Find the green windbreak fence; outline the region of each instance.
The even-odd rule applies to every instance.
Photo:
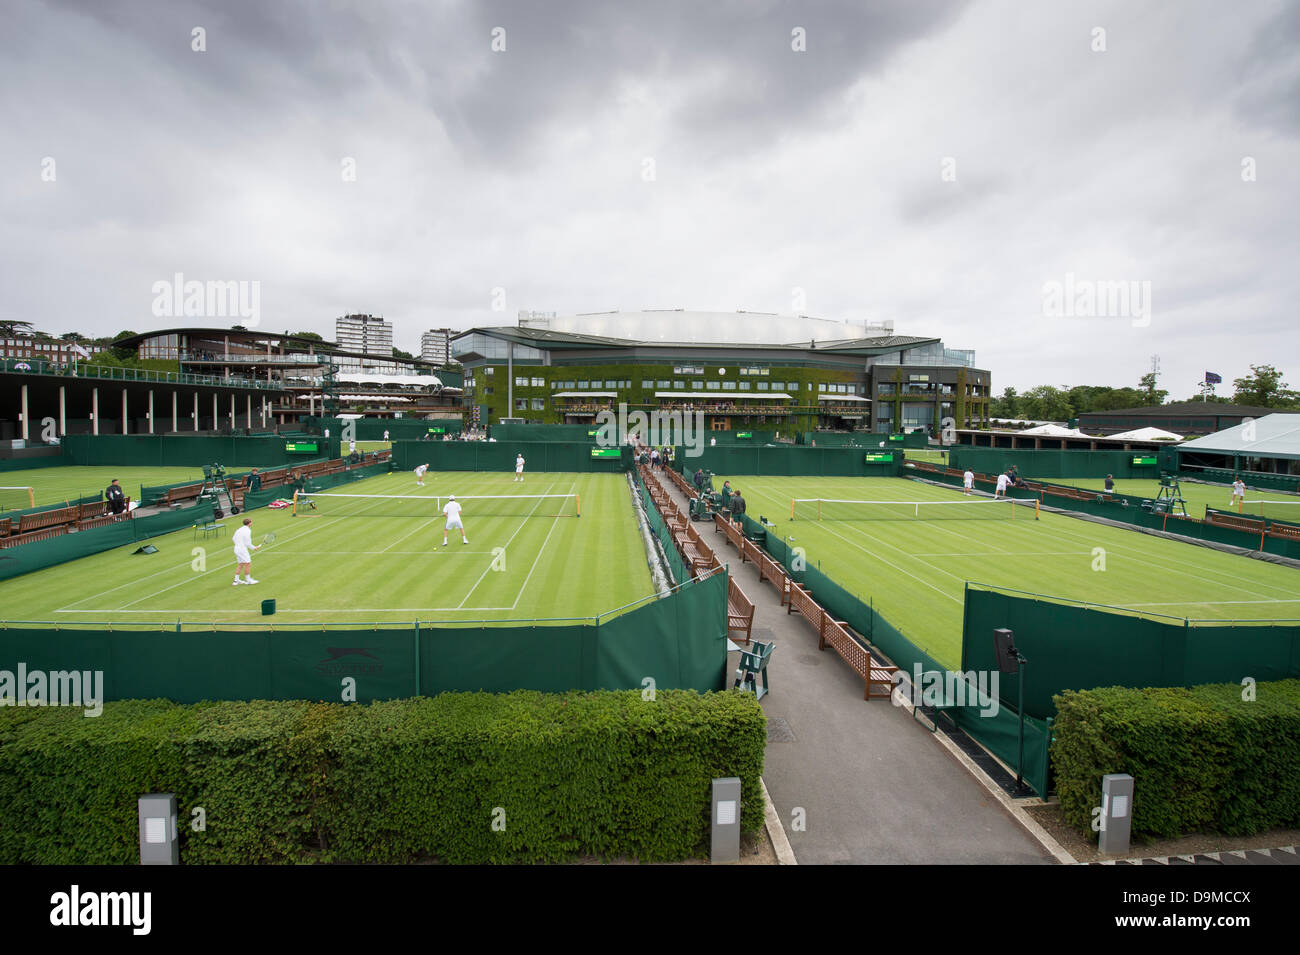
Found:
[[[199,520],[210,521],[213,515],[211,502],[149,516],[127,519],[113,524],[28,543],[5,549],[0,564],[0,581],[16,576],[127,545],[135,546],[138,542],[189,527]],[[5,613],[13,616],[17,608],[6,608]]]
[[[1188,517],[1151,510],[1151,500],[1137,496],[1114,493],[1107,495],[1093,491],[1082,497],[1075,496],[1075,488],[1036,481],[1042,485],[1042,492],[1013,488],[1008,491],[1010,497],[1021,499],[1039,499],[1044,506],[1096,516],[1137,527],[1163,531],[1211,543],[1223,544],[1300,560],[1300,540],[1285,536],[1279,536],[1201,520],[1191,511]],[[958,487],[962,480],[960,474],[949,474],[914,464],[909,473],[913,476]],[[976,488],[992,490],[993,481],[976,478]]]
[[[1137,688],[1191,686],[1209,683],[1240,683],[1245,676],[1261,681],[1300,677],[1300,621],[1187,621],[1174,618],[1148,618],[1041,597],[969,585],[966,592],[962,660],[962,670],[996,670],[993,629],[1008,628],[1014,632],[1016,645],[1028,660],[1025,684],[1026,713],[1041,718],[1056,714],[1052,696],[1065,690],[1117,686]],[[1003,679],[1000,690],[1004,704],[1015,706],[1016,682]]]
[[[163,698],[183,703],[207,700],[341,700],[346,679],[353,680],[358,702],[460,691],[643,689],[651,685],[663,689],[722,690],[726,674],[726,574],[717,573],[624,613],[546,625],[449,626],[416,624],[409,627],[264,631],[0,629],[0,670],[35,672],[103,671],[105,700]]]
[[[383,441],[385,432],[389,433],[389,440],[418,440],[429,434],[440,439],[443,434],[458,434],[464,429],[461,418],[443,419],[415,419],[411,418],[393,419],[370,418],[348,419],[316,416],[302,418],[300,424],[313,433],[322,434],[327,427],[332,437],[343,438],[345,425],[353,425],[354,441]]]
[[[865,432],[832,432],[813,431],[800,433],[798,444],[811,447],[814,441],[819,448],[856,447],[875,450],[890,449],[902,449],[908,446],[905,442],[891,440],[890,434],[880,434]]]
[[[1289,475],[1272,473],[1209,467],[1199,467],[1184,462],[1180,466],[1180,476],[1211,483],[1231,485],[1238,475],[1251,488],[1286,491],[1292,493],[1300,493],[1300,475]]]
[[[631,468],[632,456],[630,447],[603,449],[590,444],[544,442],[424,441],[401,441],[394,443],[392,459],[396,470],[409,470],[421,464],[428,464],[432,471],[497,471],[513,473],[517,453],[525,458],[527,472],[582,472],[615,473]],[[613,456],[593,457],[593,451],[613,451]]]
[[[506,422],[491,425],[488,434],[498,442],[549,442],[595,444],[597,439],[596,432],[600,430],[597,424],[548,424],[544,423],[530,424],[515,422]]]
[[[214,513],[211,500],[187,506],[145,517],[136,517],[113,524],[71,533],[41,541],[31,542],[6,549],[0,562],[0,581],[59,564],[191,527],[196,523],[211,521]],[[389,473],[390,467],[387,461],[334,474],[317,476],[310,479],[309,488],[319,491]],[[244,510],[252,510],[266,505],[277,498],[292,497],[292,488],[278,487],[245,496]]]
[[[745,514],[742,523],[746,536],[761,541],[765,550],[784,567],[791,577],[809,589],[817,603],[838,620],[842,620],[905,672],[914,687],[924,687],[929,679],[943,681],[959,678],[930,654],[921,642],[903,634],[875,609],[871,600],[850,593],[816,567],[806,565],[797,552]],[[952,710],[960,727],[1010,766],[1016,766],[1019,744],[1019,721],[1013,705],[978,705],[979,698],[972,687],[964,698],[972,703]],[[1026,783],[1041,795],[1048,793],[1051,721],[1026,717],[1023,773]]]
[[[339,456],[339,442],[336,434],[326,441],[317,437],[318,450],[310,453],[291,453],[285,449],[294,439],[287,436],[261,437],[168,434],[164,435],[68,435],[63,440],[65,458],[70,464],[94,466],[179,466],[200,467],[207,464],[220,463],[228,468],[266,467],[300,463],[318,458]]]
[[[1116,478],[1155,478],[1159,476],[1158,464],[1134,465],[1133,459],[1157,458],[1154,452],[1112,451],[985,448],[953,444],[949,449],[949,463],[951,467],[971,470],[977,473],[997,474],[1014,465],[1024,478],[1065,478],[1102,477],[1111,474]]]
[[[43,511],[60,509],[72,505],[101,502],[104,494],[100,493],[54,501],[27,508],[1,511],[0,515],[7,518],[16,519],[24,515],[38,513]]]
[[[0,472],[32,470],[65,465],[70,463],[62,453],[55,455],[47,455],[20,458],[0,459]],[[6,481],[1,483],[19,483],[16,481]]]
[[[688,449],[677,446],[673,465],[688,476],[698,467],[717,474],[732,475],[780,476],[797,475],[832,477],[849,476],[867,476],[878,477],[902,475],[903,457],[899,451],[888,461],[866,461],[867,455],[889,453],[888,449],[828,448],[794,445],[746,447],[738,446],[705,446],[698,456],[688,457]]]
[[[681,582],[689,579],[684,563],[676,547],[671,534],[645,488],[640,486],[640,492],[650,528],[663,546],[674,581]]]

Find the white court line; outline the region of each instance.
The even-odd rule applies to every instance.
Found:
[[[541,502],[540,497],[538,501],[534,506],[531,512],[521,520],[519,526],[507,541],[505,545],[502,545],[502,550],[508,547],[522,529],[526,526],[526,523]],[[485,578],[488,573],[493,571],[491,562],[475,583],[469,590],[459,606],[463,607],[473,593]],[[550,493],[557,482],[552,482],[546,493]]]
[[[546,552],[546,547],[550,537],[558,523],[560,515],[557,515],[532,565],[511,607],[513,609],[518,603],[524,592],[541,556]]]
[[[1275,599],[1253,600],[1224,600],[1213,601],[1189,599],[1185,601],[1171,602],[1156,602],[1130,603],[1121,606],[1134,607],[1182,606],[1208,606],[1250,604],[1271,604],[1300,603],[1300,598],[1277,598]]]
[[[229,573],[231,565],[224,563],[219,567],[185,578],[177,583],[135,600],[131,601],[114,611],[100,611],[119,613],[130,612],[125,609],[134,604],[148,600],[168,591],[207,577],[222,570]],[[321,524],[293,537],[295,540],[346,519],[347,518],[339,517]],[[268,547],[275,545],[262,545]]]
[[[374,608],[338,608],[291,609],[277,608],[277,614],[296,613],[315,614],[362,613],[434,613],[508,611],[514,607],[434,607],[406,608],[396,607]],[[93,610],[58,610],[54,613],[92,614],[91,613],[184,615],[189,614],[261,614],[261,610],[235,610],[227,608],[191,608],[180,610],[119,610],[115,611]]]

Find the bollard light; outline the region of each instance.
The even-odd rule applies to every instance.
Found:
[[[177,829],[177,801],[174,794],[147,794],[138,799],[138,809],[140,846],[140,860],[142,865],[179,865],[179,847]]]
[[[1106,854],[1123,854],[1129,850],[1130,844],[1132,809],[1132,800],[1134,789],[1134,777],[1128,774],[1107,774],[1102,777],[1102,807],[1099,840],[1099,850]]]
[[[712,786],[711,827],[711,862],[715,864],[738,862],[740,852],[740,825],[741,781],[738,777],[714,778]]]

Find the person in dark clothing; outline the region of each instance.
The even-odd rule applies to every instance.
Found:
[[[734,490],[732,494],[730,511],[734,520],[738,524],[743,523],[742,518],[746,510],[746,503],[742,495],[738,490]]]
[[[693,477],[693,482],[697,489],[697,491],[702,491],[704,480],[703,470],[698,467]]]
[[[246,491],[251,493],[261,490],[262,480],[257,468],[253,468],[247,478]]]
[[[128,505],[123,491],[120,486],[118,479],[113,479],[111,485],[106,489],[105,496],[108,506],[109,512],[115,515],[124,513],[127,509]]]
[[[1113,493],[1114,489],[1114,482],[1113,475],[1107,474],[1104,485],[1107,493]]]

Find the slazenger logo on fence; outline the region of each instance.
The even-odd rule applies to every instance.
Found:
[[[598,428],[596,442],[599,447],[619,447],[629,434],[638,436],[643,443],[651,447],[684,446],[686,457],[698,457],[703,453],[705,428],[703,412],[661,411],[644,412],[639,410],[629,412],[626,403],[619,402],[617,413],[607,410],[599,412],[596,417]]]
[[[19,661],[17,671],[0,670],[0,706],[65,706],[84,707],[86,717],[96,717],[102,713],[104,697],[104,671],[58,671],[28,670],[25,663]]]
[[[381,659],[370,652],[379,648],[348,648],[326,647],[328,657],[316,665],[317,672],[323,675],[333,676],[380,674],[384,671]],[[360,656],[376,661],[372,664],[352,661],[343,661],[342,658],[348,656]]]
[[[51,897],[50,924],[54,926],[130,926],[136,936],[147,935],[151,932],[151,892],[82,892],[77,884],[73,884],[68,892],[56,892]]]
[[[911,677],[911,703],[915,706],[950,706],[977,708],[983,717],[995,716],[999,709],[999,671],[924,671],[919,663],[914,665]],[[892,675],[896,686],[905,677],[901,669]],[[900,697],[906,699],[908,693],[896,693],[894,699],[895,705],[901,705]]]
[[[152,313],[158,317],[241,318],[246,327],[256,328],[260,321],[260,280],[185,281],[182,273],[176,273],[171,281],[159,280],[152,285],[153,298]]]

